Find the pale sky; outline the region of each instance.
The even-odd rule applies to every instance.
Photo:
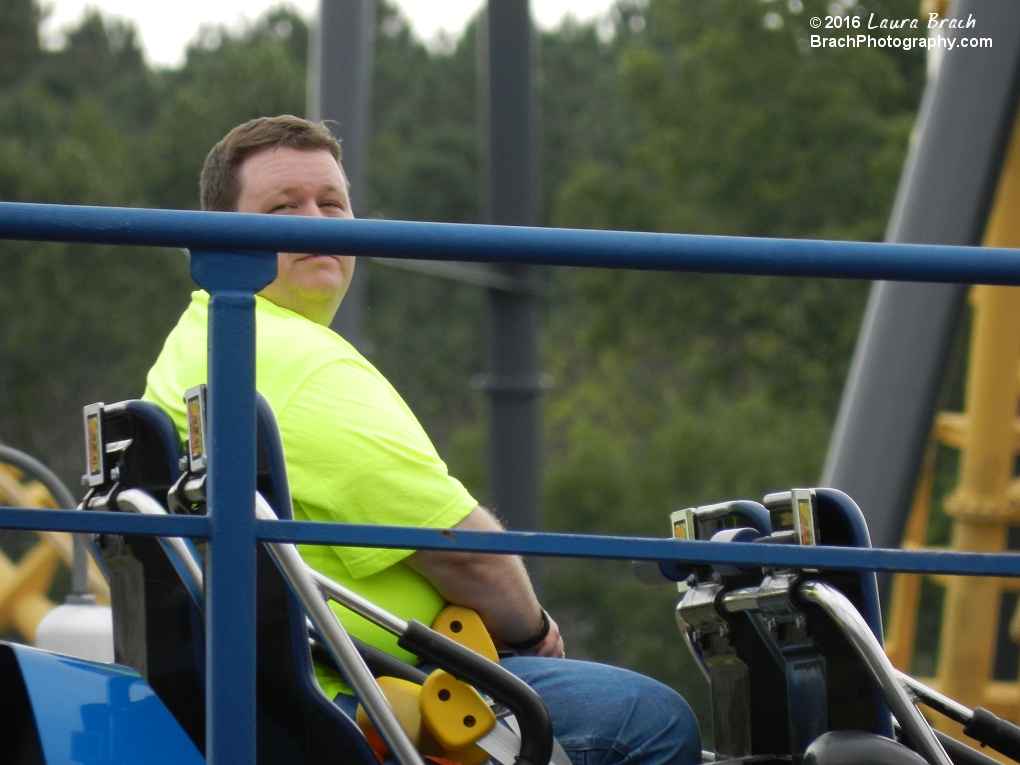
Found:
[[[52,46],[60,43],[60,31],[80,20],[87,8],[96,7],[104,14],[134,21],[149,64],[174,67],[182,63],[185,45],[194,38],[201,24],[224,24],[237,27],[260,16],[266,9],[284,4],[291,6],[307,18],[317,11],[319,0],[179,0],[164,2],[156,0],[41,0],[41,6],[50,13],[43,27],[44,42]],[[427,41],[439,34],[458,36],[481,5],[480,0],[396,0],[420,38]],[[568,13],[581,21],[604,15],[612,0],[531,0],[532,12],[538,24],[545,28],[556,27]]]

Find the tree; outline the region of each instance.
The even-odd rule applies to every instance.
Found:
[[[772,490],[814,484],[822,462],[863,305],[865,285],[851,282],[587,270],[557,273],[549,314],[545,358],[557,384],[547,400],[547,523],[556,529],[665,536],[669,510],[731,498],[758,498]],[[884,228],[923,83],[923,56],[886,50],[814,51],[804,45],[807,17],[830,13],[820,2],[780,3],[743,0],[651,0],[649,4],[621,3],[616,8],[615,71],[602,74],[637,118],[616,154],[604,151],[577,158],[557,186],[551,212],[553,224],[582,227],[762,236],[878,239]],[[556,561],[547,566],[548,601],[570,613],[566,630],[571,643],[589,655],[657,674],[694,699],[702,698],[694,669],[677,658],[681,652],[666,596],[640,593],[624,568]],[[904,2],[867,3],[881,17],[905,17],[916,11]]]
[[[298,14],[280,8],[270,12],[236,36],[224,28],[207,27],[188,48],[182,69],[162,72],[158,79],[161,107],[148,132],[148,160],[141,174],[148,198],[159,207],[195,209],[199,206],[198,176],[208,150],[234,126],[260,116],[304,113],[308,27]]]
[[[0,433],[4,439],[46,459],[71,487],[77,486],[83,460],[80,418],[81,405],[97,400],[115,400],[140,393],[139,384],[162,339],[183,307],[188,266],[179,252],[71,245],[1,242],[0,247],[0,326]],[[152,112],[151,79],[129,26],[106,22],[93,13],[70,36],[63,50],[35,55],[30,68],[0,92],[0,195],[6,200],[135,206],[146,202],[131,179],[143,146],[136,133]],[[23,44],[28,49],[37,38],[35,27],[21,29]]]

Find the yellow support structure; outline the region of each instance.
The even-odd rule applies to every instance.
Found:
[[[946,499],[946,510],[953,519],[952,550],[998,552],[1005,550],[1009,525],[1020,519],[1019,509],[1007,500],[1015,459],[1013,426],[1020,389],[1017,368],[1020,357],[1020,288],[978,286],[973,289],[974,317],[966,399],[967,425],[964,435],[958,488]],[[1001,580],[985,578],[953,578],[947,582],[936,678],[943,691],[969,706],[983,706],[1014,721],[1019,715],[1015,688],[992,688],[992,666],[995,656],[1003,588]]]
[[[71,535],[59,532],[37,532],[40,542],[22,555],[16,563],[0,552],[0,632],[13,628],[24,641],[34,643],[36,627],[41,620],[55,605],[47,596],[57,564],[62,561],[69,567],[73,556]],[[56,508],[56,503],[45,488],[36,481],[25,481],[22,472],[11,466],[0,463],[0,505],[46,508]],[[109,605],[109,586],[96,564],[89,560],[89,586],[100,604]]]
[[[961,450],[958,486],[945,501],[945,509],[953,520],[951,550],[1000,553],[1006,549],[1009,526],[1020,523],[1020,491],[1013,472],[1020,445],[1020,423],[1017,419],[1020,383],[1020,288],[978,285],[972,289],[973,319],[966,388],[965,413],[940,413],[935,426],[935,440]],[[982,706],[1011,721],[1020,723],[1020,683],[1016,679],[1006,682],[992,680],[1003,593],[1020,591],[1020,581],[1005,579],[965,577],[939,577],[934,580],[945,588],[945,594],[936,677],[926,681],[969,707]],[[1020,119],[1015,127],[983,244],[992,247],[1020,247]],[[912,656],[921,577],[901,574],[894,581],[888,652],[896,667],[908,672]],[[922,547],[927,526],[935,451],[929,454],[905,536],[904,547]],[[958,735],[959,727],[939,719],[937,726]]]

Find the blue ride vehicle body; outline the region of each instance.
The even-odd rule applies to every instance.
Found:
[[[68,762],[89,765],[200,765],[205,760],[178,722],[136,670],[127,667],[86,661],[11,643],[0,643],[0,693],[5,711],[6,761],[35,765],[63,765]]]

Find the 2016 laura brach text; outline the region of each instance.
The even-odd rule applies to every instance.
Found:
[[[966,19],[941,19],[937,13],[930,13],[924,29],[967,29],[976,27],[976,20],[971,13]],[[917,18],[887,19],[876,19],[875,14],[871,12],[865,28],[870,29],[918,29],[921,20]],[[824,21],[824,29],[860,29],[862,25],[860,16],[825,16]]]

